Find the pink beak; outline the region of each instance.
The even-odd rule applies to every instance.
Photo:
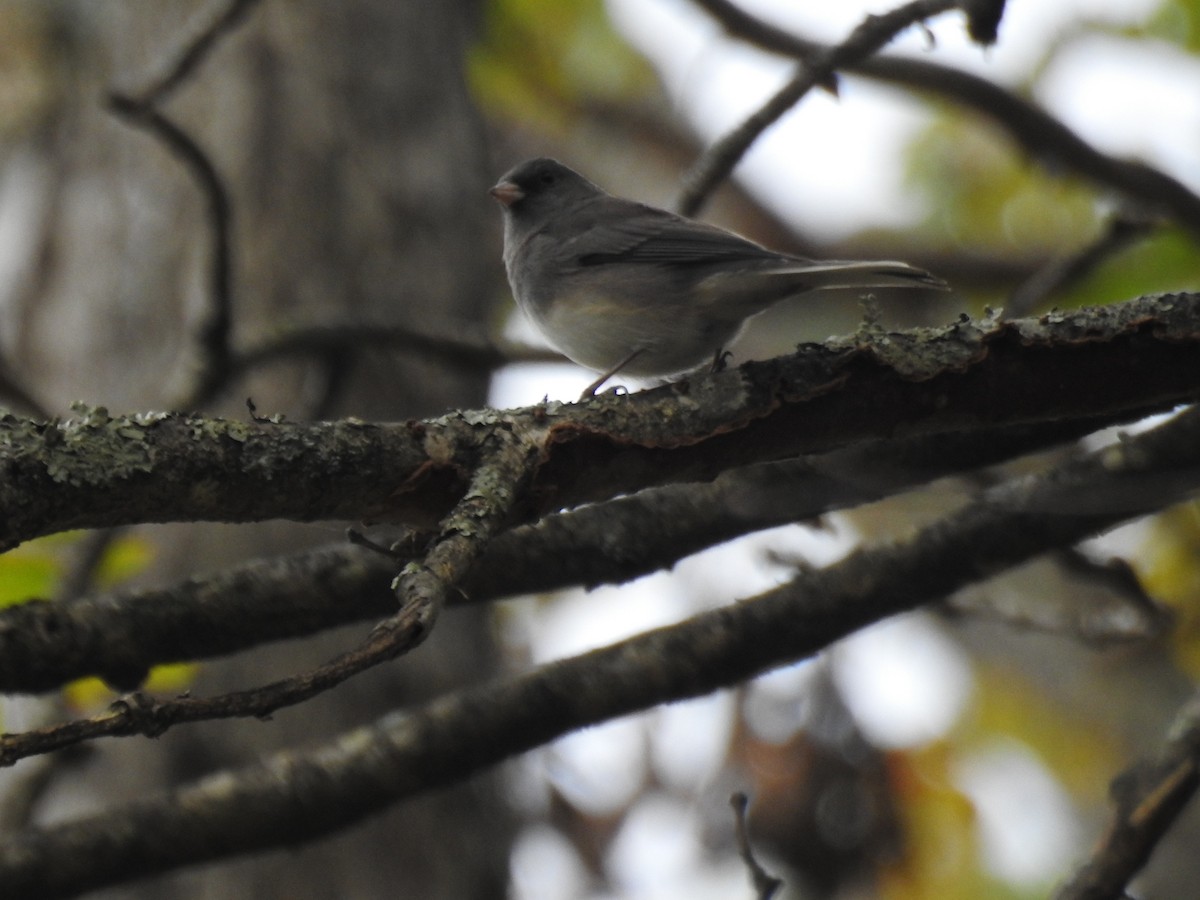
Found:
[[[515,183],[511,181],[501,181],[490,189],[489,193],[498,201],[506,207],[510,207],[515,203],[522,199],[525,195],[521,188]]]

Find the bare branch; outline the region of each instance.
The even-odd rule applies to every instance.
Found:
[[[195,72],[223,37],[233,32],[247,17],[260,0],[217,0],[206,9],[201,11],[185,29],[189,36],[160,63],[158,74],[149,79],[145,87],[138,91],[125,92],[130,101],[138,107],[148,108],[161,104]]]
[[[418,646],[430,633],[451,590],[455,589],[525,496],[524,486],[533,472],[544,436],[540,427],[522,435],[503,429],[486,433],[476,449],[482,459],[464,497],[446,517],[424,558],[406,565],[392,587],[401,609],[378,624],[361,646],[312,671],[277,681],[267,686],[208,698],[182,697],[159,702],[139,692],[120,699],[101,715],[23,733],[0,735],[0,765],[9,765],[27,756],[56,750],[98,737],[137,734],[156,737],[179,723],[234,717],[265,716],[281,708],[303,702],[372,667],[394,659]]]
[[[218,385],[224,382],[230,355],[230,334],[232,327],[232,208],[226,187],[210,158],[185,131],[153,106],[143,105],[121,94],[113,93],[109,98],[110,108],[129,122],[152,133],[179,159],[200,188],[205,200],[212,251],[209,269],[209,308],[207,317],[197,336],[201,354],[201,369],[194,392],[198,397],[211,396]]]
[[[735,832],[739,855],[748,869],[758,900],[771,900],[785,884],[782,880],[769,874],[755,858],[749,837],[746,816],[749,801],[746,795],[740,792],[732,795],[730,801],[735,817]]]
[[[920,435],[1043,422],[1142,416],[1188,401],[1197,396],[1200,295],[1178,294],[1012,322],[962,320],[945,328],[852,337],[804,347],[797,354],[622,397],[604,396],[582,404],[546,404],[519,410],[466,412],[420,423],[374,425],[360,422],[297,424],[242,423],[166,414],[118,417],[93,409],[78,420],[45,424],[0,418],[0,488],[0,548],[64,529],[179,520],[257,521],[269,518],[400,521],[427,528],[452,509],[465,492],[480,435],[491,430],[548,428],[525,508],[528,515],[602,500],[660,484],[710,480],[729,468],[832,450],[897,433]],[[285,465],[289,479],[268,477]]]
[[[1055,900],[1106,900],[1125,897],[1127,885],[1146,864],[1154,850],[1200,787],[1200,694],[1196,694],[1181,708],[1156,758],[1134,765],[1115,780],[1110,791],[1115,808],[1109,827],[1087,861],[1054,895]]]
[[[95,815],[15,835],[0,843],[0,880],[9,891],[51,898],[193,864],[311,840],[343,828],[402,799],[448,784],[577,728],[673,700],[697,696],[808,655],[868,623],[940,598],[962,585],[1056,547],[1067,546],[1116,523],[1178,501],[1200,488],[1200,410],[1192,408],[1153,430],[1061,465],[1046,474],[1007,482],[956,513],[924,529],[908,541],[864,548],[825,570],[803,573],[791,582],[754,598],[520,675],[442,697],[415,711],[393,714],[308,753],[283,752],[240,771],[219,773],[160,798],[149,798]]]
[[[757,138],[814,87],[829,81],[837,70],[859,61],[877,52],[904,30],[914,24],[958,6],[957,0],[913,0],[900,7],[880,15],[868,15],[843,43],[806,57],[795,76],[759,109],[705,152],[684,178],[684,189],[676,205],[683,215],[694,216],[718,184],[727,177]]]
[[[266,685],[207,698],[181,696],[161,701],[139,691],[121,697],[100,714],[25,732],[0,734],[0,766],[7,766],[27,757],[73,747],[98,738],[137,735],[156,738],[178,724],[231,718],[264,717],[276,711],[305,701],[338,685],[360,673],[412,650],[426,637],[432,625],[424,610],[414,606],[405,609],[389,620],[389,629],[373,631],[361,645],[310,671],[276,681]]]
[[[985,465],[1082,436],[1112,422],[1091,421],[880,442],[826,455],[727,471],[709,484],[672,485],[554,515],[497,536],[449,599],[453,604],[485,602],[512,595],[627,581],[673,565],[687,555],[744,534],[790,522],[803,521],[958,471]],[[160,589],[117,592],[61,603],[29,602],[0,610],[0,690],[11,693],[45,691],[87,675],[97,675],[121,691],[138,689],[153,665],[225,655],[271,641],[310,635],[335,626],[388,616],[396,604],[390,585],[396,566],[418,558],[413,545],[391,554],[340,543],[291,556],[255,561]]]
[[[959,103],[994,121],[1034,158],[1059,170],[1074,172],[1099,185],[1120,192],[1131,204],[1167,214],[1193,232],[1200,232],[1200,197],[1177,179],[1144,163],[1119,159],[1100,152],[1056,118],[1034,104],[985,79],[962,70],[924,60],[893,56],[877,56],[841,66],[845,71],[893,84],[905,86]],[[732,34],[774,52],[807,60],[830,49],[826,45],[801,38],[752,17],[727,0],[693,0],[722,24]]]
[[[383,514],[389,506],[387,491],[399,489],[422,465],[436,467],[419,437],[404,425],[378,426],[354,422],[306,425],[245,423],[157,413],[115,418],[96,408],[73,420],[44,424],[10,418],[0,420],[0,455],[9,467],[0,478],[0,504],[7,512],[0,525],[0,541],[7,548],[32,537],[75,527],[105,527],[179,516],[248,521],[261,519],[253,510],[264,502],[286,517],[350,518]],[[454,436],[464,434],[450,422],[441,432],[454,446]],[[291,473],[287,480],[271,477],[281,466]],[[40,497],[36,511],[27,504],[26,497]],[[330,487],[331,480],[348,493],[339,495]],[[163,504],[177,507],[169,514]]]
[[[1003,16],[1006,0],[966,0],[961,5],[967,17],[969,36],[975,41],[984,46],[994,44],[998,35],[999,23]]]
[[[1074,253],[1052,261],[1037,271],[1014,290],[1003,312],[1006,316],[1015,318],[1031,314],[1044,306],[1048,299],[1067,290],[1087,277],[1098,267],[1132,243],[1151,233],[1158,227],[1157,223],[1146,218],[1127,215],[1117,215],[1110,219],[1104,231],[1095,240]]]

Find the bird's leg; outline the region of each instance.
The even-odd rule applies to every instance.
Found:
[[[602,385],[626,366],[647,349],[642,347],[635,350],[613,367],[602,374],[583,391],[580,397],[580,401],[586,400],[594,396],[596,392]]]
[[[717,373],[722,371],[726,368],[727,360],[732,356],[732,352],[719,347],[715,350],[713,359],[711,365],[710,373]]]

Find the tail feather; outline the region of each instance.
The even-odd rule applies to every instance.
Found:
[[[947,283],[923,270],[902,262],[886,261],[816,261],[797,260],[782,264],[776,263],[710,276],[700,287],[699,295],[713,313],[731,321],[751,316],[786,298],[828,289],[916,288],[930,290],[949,290]]]
[[[804,276],[812,279],[808,290],[819,290],[831,288],[877,288],[892,287],[949,290],[947,283],[924,270],[902,262],[892,261],[821,261],[773,270],[770,274]]]

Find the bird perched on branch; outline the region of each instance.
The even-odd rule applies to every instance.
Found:
[[[610,194],[554,159],[537,158],[511,169],[490,191],[504,209],[504,259],[512,291],[520,308],[558,350],[575,362],[602,374],[584,393],[587,397],[618,372],[639,376],[670,376],[692,370],[720,357],[722,350],[737,337],[747,319],[783,299],[827,288],[946,288],[945,283],[919,268],[893,261],[817,261],[774,252],[726,230]]]

